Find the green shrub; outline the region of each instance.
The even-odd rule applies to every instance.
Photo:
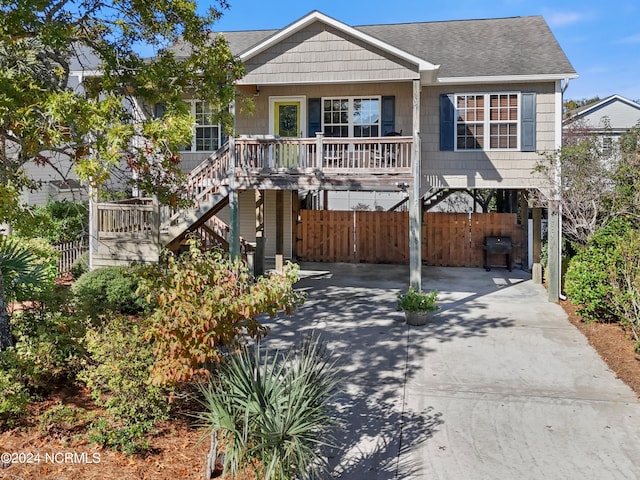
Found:
[[[144,436],[154,431],[152,422],[144,422],[122,425],[111,421],[106,418],[101,417],[90,425],[88,438],[90,442],[97,443],[103,447],[113,449],[129,455],[145,452],[149,449],[149,441]]]
[[[84,338],[86,331],[85,322],[78,317],[71,315],[60,310],[32,308],[14,314],[12,320],[12,330],[16,340],[15,345],[16,365],[25,384],[32,389],[43,390],[51,390],[68,379],[73,377],[83,366],[86,354],[84,346]]]
[[[42,413],[38,418],[38,429],[41,433],[66,437],[72,432],[83,431],[91,415],[83,408],[70,405],[64,405],[60,401]]]
[[[86,336],[87,348],[90,358],[90,364],[79,376],[80,380],[84,381],[91,392],[92,397],[98,405],[103,406],[116,418],[130,425],[155,421],[167,418],[170,408],[168,397],[168,390],[149,384],[149,372],[154,360],[152,347],[143,337],[143,320],[121,316],[116,316],[100,328],[88,331]]]
[[[578,312],[585,321],[613,321],[617,319],[615,308],[611,301],[613,292],[610,280],[610,271],[618,263],[618,240],[632,228],[631,223],[624,219],[616,219],[602,227],[592,235],[586,247],[571,259],[565,278],[565,286],[567,294],[578,307]]]
[[[15,237],[0,237],[0,262],[3,272],[6,299],[20,301],[37,299],[52,289],[57,274],[56,267],[60,253],[43,239],[30,239]],[[32,273],[26,274],[27,271]]]
[[[142,313],[147,307],[147,303],[144,297],[136,293],[139,282],[136,267],[119,267],[107,267],[88,272],[82,275],[71,287],[74,298],[74,303],[79,312],[94,318],[102,314],[109,312],[128,314]]]
[[[47,205],[32,207],[30,209],[31,216],[29,221],[16,222],[14,229],[18,235],[25,237],[41,237],[52,243],[59,243],[77,240],[85,236],[88,229],[88,206],[86,202],[72,202],[64,200],[61,201],[49,201]]]
[[[636,343],[636,350],[640,349],[640,254],[640,231],[635,229],[629,231],[622,237],[618,239],[616,247],[616,261],[609,271],[609,283],[611,287],[611,302],[615,313],[619,320],[631,333]]]
[[[4,362],[0,358],[0,427],[13,427],[16,420],[26,412],[26,408],[30,401],[30,397],[23,383],[15,376],[13,370],[5,368]],[[3,357],[8,352],[2,352]]]
[[[397,311],[418,312],[431,312],[439,310],[438,301],[438,291],[425,292],[417,291],[412,287],[410,287],[407,292],[399,293],[397,297]]]

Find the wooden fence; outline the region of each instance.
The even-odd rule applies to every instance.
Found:
[[[78,257],[80,257],[83,253],[88,252],[89,247],[88,245],[88,241],[83,239],[76,241],[63,243],[54,245],[55,248],[61,253],[57,263],[57,271],[58,275],[62,275],[71,271],[71,267]]]
[[[380,263],[406,264],[410,261],[408,235],[409,221],[407,212],[301,210],[301,223],[298,228],[298,256],[301,260],[324,262]],[[483,267],[484,251],[482,247],[484,237],[497,235],[510,236],[517,247],[513,253],[514,264],[521,263],[522,228],[517,223],[516,214],[490,213],[486,214],[424,213],[422,229],[422,261],[426,265],[448,266]],[[489,258],[492,264],[504,264],[504,257]]]

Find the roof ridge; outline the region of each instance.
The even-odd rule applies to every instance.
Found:
[[[354,25],[353,28],[383,26],[397,26],[414,25],[452,23],[475,22],[486,21],[507,20],[520,19],[543,18],[543,15],[526,15],[522,16],[496,17],[469,19],[454,19],[442,20],[422,21],[404,22],[382,23],[378,23],[358,25]]]

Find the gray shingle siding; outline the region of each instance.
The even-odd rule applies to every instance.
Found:
[[[299,83],[368,81],[390,79],[396,80],[417,78],[417,68],[413,65],[380,51],[336,29],[318,22],[296,33],[245,61],[246,75],[239,83],[255,84],[276,83]]]

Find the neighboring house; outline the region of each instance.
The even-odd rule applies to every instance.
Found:
[[[562,91],[569,79],[578,77],[542,16],[495,19],[359,26],[353,27],[315,11],[279,30],[224,32],[233,52],[245,64],[246,74],[237,84],[238,93],[254,99],[255,112],[250,115],[238,110],[235,119],[236,138],[223,139],[220,127],[209,123],[208,105],[190,98],[196,123],[193,144],[181,154],[187,165],[200,165],[191,172],[190,188],[198,208],[188,212],[160,213],[161,226],[154,230],[155,246],[177,246],[187,232],[204,229],[209,235],[224,236],[219,221],[227,223],[237,215],[240,234],[250,244],[266,238],[265,256],[295,257],[299,199],[323,191],[362,192],[410,193],[409,207],[412,232],[420,227],[421,199],[443,189],[504,189],[524,191],[550,187],[532,173],[540,152],[558,149],[562,140]],[[141,231],[132,232],[130,244],[122,234],[122,225],[100,223],[102,218],[113,218],[119,206],[98,205],[96,231],[99,240],[94,255],[96,265],[157,258],[158,250],[140,243]],[[411,235],[412,272],[420,258],[420,240]],[[138,201],[149,222],[157,222],[156,211],[148,201]],[[176,45],[174,51],[188,56],[188,45]],[[229,164],[236,165],[231,185]]]
[[[578,128],[581,133],[596,134],[601,140],[604,153],[616,154],[619,136],[632,128],[640,125],[640,104],[627,98],[617,95],[613,95],[604,99],[566,113],[563,125],[565,133],[570,132],[572,128]]]

